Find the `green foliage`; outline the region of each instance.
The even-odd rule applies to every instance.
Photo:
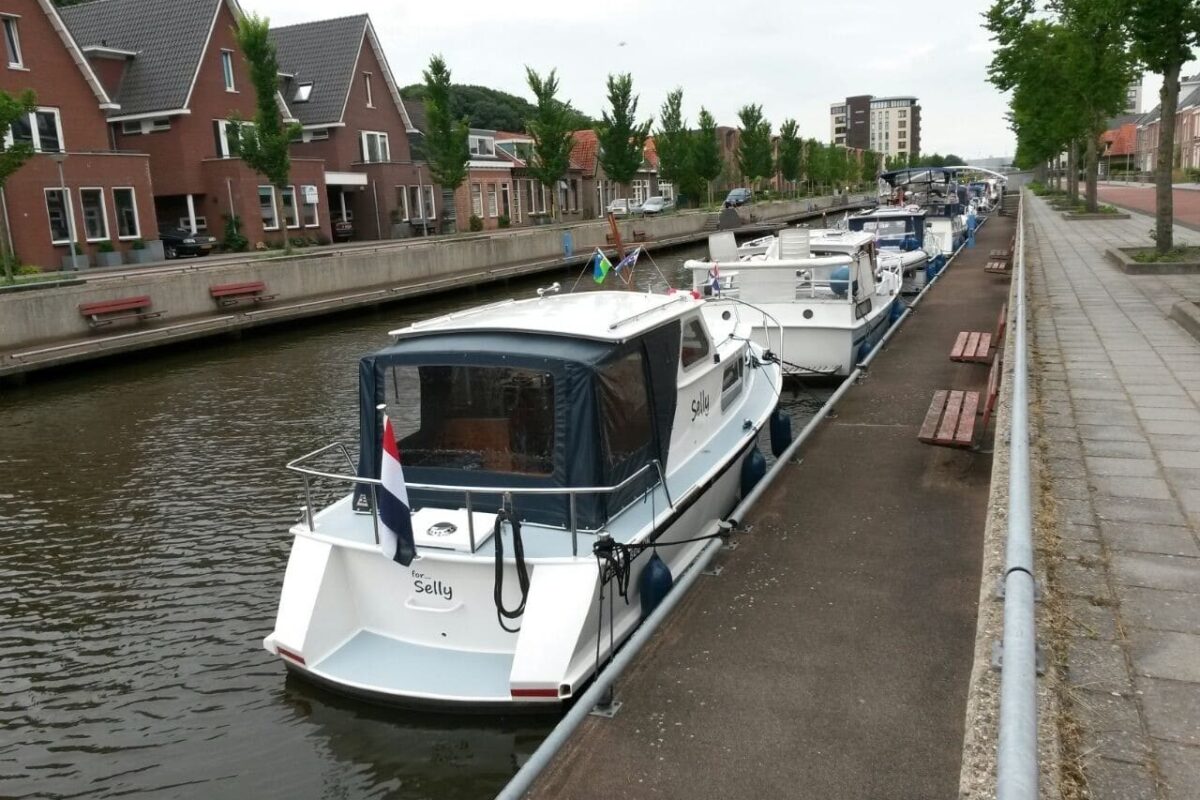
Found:
[[[739,109],[740,135],[737,157],[738,165],[743,175],[752,183],[772,175],[773,170],[773,156],[771,138],[771,123],[763,117],[761,105],[748,104]]]
[[[0,90],[0,131],[9,132],[16,120],[31,113],[36,106],[36,97],[33,91],[27,89],[18,96],[14,96],[6,91]],[[5,137],[0,137],[0,191],[4,188],[10,176],[23,166],[34,153],[32,144],[25,142],[7,144]],[[0,227],[0,259],[3,263],[5,277],[10,283],[13,279],[13,265],[16,261],[15,254],[8,253],[7,248],[8,237],[7,230]],[[0,218],[0,226],[7,226],[7,221]]]
[[[469,230],[472,232],[479,232],[483,230],[484,225],[483,221],[479,216],[472,214],[469,219]]]
[[[295,123],[285,125],[277,98],[278,75],[279,71],[274,45],[269,36],[269,19],[250,13],[239,21],[237,32],[238,43],[247,61],[256,96],[256,109],[253,126],[234,125],[241,160],[277,187],[288,186],[290,173],[290,141],[301,134],[300,126]]]
[[[115,249],[111,240],[105,240],[98,243],[97,249],[99,253],[113,253]]]
[[[501,91],[477,85],[450,84],[450,114],[453,119],[467,118],[471,127],[485,129],[532,133],[527,126],[528,121],[536,116],[536,107],[523,98]],[[564,103],[564,112],[571,130],[590,129],[596,125],[595,120],[573,108],[569,103]],[[400,89],[401,96],[407,100],[426,101],[426,86],[422,84],[411,84]]]
[[[1131,252],[1130,257],[1135,261],[1141,263],[1174,262],[1200,262],[1200,247],[1192,246],[1173,247],[1164,252],[1159,252],[1155,249],[1147,249]]]
[[[506,215],[500,215],[497,220],[499,229],[505,229],[510,227],[510,218]]]
[[[798,125],[794,119],[786,119],[780,126],[779,159],[778,168],[785,181],[794,182],[799,180],[801,173],[801,160],[802,143],[798,135]]]
[[[699,201],[705,192],[708,179],[699,174],[697,158],[703,131],[691,131],[682,115],[682,89],[677,88],[668,95],[660,110],[660,127],[655,133],[655,146],[659,161],[659,175],[661,180],[673,182],[681,198]],[[715,123],[712,130],[715,135]]]
[[[863,154],[860,171],[860,177],[861,181],[866,182],[874,181],[880,172],[879,154],[873,151],[867,150]]]
[[[224,232],[223,249],[228,252],[243,252],[247,249],[249,244],[248,239],[241,233],[241,219],[236,215],[227,215],[224,215]]]
[[[692,145],[692,160],[693,168],[698,179],[710,183],[718,178],[723,167],[720,146],[715,119],[706,109],[702,107],[698,119],[698,128],[694,133]]]
[[[805,148],[807,165],[806,170],[807,177],[812,187],[816,187],[828,184],[830,180],[829,171],[828,148],[816,139],[809,139]]]
[[[131,249],[135,251],[140,251],[146,249],[146,242],[140,238],[133,241],[131,245]]]
[[[652,118],[640,123],[636,120],[638,99],[633,93],[631,74],[626,73],[615,75],[609,74],[607,81],[607,97],[609,109],[602,112],[602,122],[596,129],[600,147],[599,160],[608,178],[620,184],[629,184],[644,161],[644,147],[652,122]]]
[[[559,83],[554,69],[543,79],[532,68],[526,67],[527,82],[536,99],[534,113],[525,123],[534,144],[533,156],[529,161],[529,170],[540,183],[549,188],[565,175],[570,165],[570,153],[573,146],[573,126],[567,105],[556,98]],[[557,205],[557,192],[550,192],[552,197]]]
[[[428,128],[424,133],[430,171],[434,182],[449,190],[453,190],[461,185],[467,174],[469,125],[465,117],[455,116],[452,109],[451,73],[441,55],[435,55],[430,58],[429,67],[423,73],[425,84],[424,101]]]

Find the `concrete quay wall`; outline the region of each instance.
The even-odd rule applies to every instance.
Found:
[[[263,281],[275,299],[267,308],[358,293],[374,288],[393,288],[441,282],[456,275],[471,276],[474,283],[487,279],[479,273],[500,267],[527,264],[533,272],[542,261],[546,270],[564,265],[564,238],[569,234],[576,257],[607,245],[608,223],[597,221],[574,225],[512,230],[484,235],[381,243],[316,253],[302,252],[289,256],[271,255],[211,263],[198,259],[162,268],[120,272],[112,275],[84,274],[84,283],[0,294],[0,353],[85,337],[98,338],[78,311],[80,304],[144,295],[150,296],[153,310],[166,312],[159,325],[200,317],[212,318],[218,311],[208,289],[217,284]],[[619,222],[622,237],[631,242],[635,231],[644,232],[646,240],[678,242],[702,238],[709,213],[683,213]],[[805,200],[757,204],[750,211],[758,222],[790,220],[844,202],[842,198],[814,198]],[[140,330],[115,325],[112,333]]]

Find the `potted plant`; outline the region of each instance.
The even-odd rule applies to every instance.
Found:
[[[115,250],[113,243],[109,239],[99,243],[96,261],[98,267],[113,267],[122,265],[123,261],[121,252]]]
[[[412,225],[407,221],[402,218],[400,208],[391,209],[390,216],[390,234],[392,239],[396,239],[407,238],[413,235]]]
[[[130,258],[130,262],[136,264],[144,264],[154,262],[153,253],[147,247],[147,243],[141,239],[136,239],[131,243]]]
[[[75,271],[88,268],[90,264],[88,256],[84,254],[78,243],[72,243],[69,245],[71,254],[62,258],[62,267],[64,271]]]
[[[479,216],[472,214],[469,219],[469,230],[472,232],[479,232],[483,230],[484,226],[483,220]]]
[[[497,220],[499,228],[504,229],[509,228],[511,223],[510,218],[506,215],[500,215]]]

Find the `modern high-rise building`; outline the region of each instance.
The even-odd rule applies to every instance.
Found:
[[[919,154],[921,125],[920,114],[921,109],[916,97],[874,97],[867,95],[847,97],[843,102],[830,104],[830,139],[832,144],[861,149],[869,149],[890,156]]]
[[[1142,114],[1142,83],[1139,75],[1139,78],[1128,86],[1126,92],[1126,107],[1123,112],[1126,114]]]

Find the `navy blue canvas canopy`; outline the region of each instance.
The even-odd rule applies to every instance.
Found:
[[[400,458],[409,483],[482,487],[566,487],[615,485],[657,457],[665,466],[675,410],[680,328],[676,320],[629,341],[598,341],[540,333],[469,331],[432,332],[404,339],[360,361],[360,476],[379,478],[382,412],[390,380],[396,381],[396,368],[417,367],[422,376],[421,416],[436,417],[451,398],[437,396],[426,387],[425,376],[454,367],[506,368],[548,375],[553,388],[553,435],[545,438],[553,443],[546,470],[520,471],[482,467],[478,464],[462,468],[406,463],[402,445]],[[647,478],[618,496],[581,496],[576,503],[577,525],[596,529],[614,512],[653,482]],[[513,500],[520,518],[555,525],[568,525],[568,498],[564,495],[516,495]],[[604,375],[621,359],[638,370],[648,405],[623,406],[605,386]],[[409,489],[412,507],[463,507],[464,495]],[[625,441],[619,453],[608,452],[613,431],[640,431],[645,434],[632,443]],[[499,495],[473,496],[478,511],[492,511],[501,504]],[[362,484],[355,489],[354,509],[370,510],[370,490]],[[630,407],[640,408],[649,420],[613,419]],[[514,407],[514,416],[530,411]]]

